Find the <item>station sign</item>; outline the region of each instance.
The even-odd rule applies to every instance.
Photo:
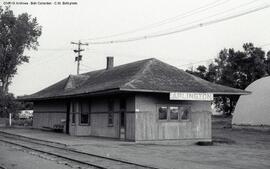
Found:
[[[197,93],[181,92],[170,92],[170,100],[189,100],[206,101],[212,101],[214,97],[213,98],[213,93]]]

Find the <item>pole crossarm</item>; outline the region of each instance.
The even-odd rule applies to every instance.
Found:
[[[78,46],[78,48],[73,50],[76,54],[77,52],[77,56],[75,58],[75,62],[77,62],[77,74],[79,74],[79,73],[80,67],[79,69],[80,65],[80,60],[81,62],[82,58],[81,52],[85,50],[80,48],[82,47],[80,46],[84,46],[82,45],[87,46],[90,44],[86,43],[82,43],[80,40],[77,42],[72,42],[70,43]]]

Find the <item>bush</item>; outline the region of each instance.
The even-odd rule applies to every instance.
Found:
[[[16,120],[12,120],[12,126],[32,126],[33,122],[33,120],[31,119],[14,119]]]

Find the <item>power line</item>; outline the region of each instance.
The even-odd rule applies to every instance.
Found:
[[[226,2],[217,3],[221,0],[219,0],[206,5],[189,11],[185,13],[183,13],[174,17],[168,18],[166,19],[152,24],[139,28],[129,31],[115,34],[93,38],[83,39],[86,40],[93,40],[106,39],[123,35],[134,33],[140,31],[142,31],[146,29],[151,29],[162,26],[163,25],[173,22],[178,21],[182,19],[186,18],[190,16],[197,15],[195,14],[201,13],[208,10],[229,2],[229,0],[224,1]],[[259,0],[254,0],[245,4],[243,5],[248,5],[252,3],[256,2]],[[241,5],[240,6],[241,8]]]
[[[63,55],[59,56],[61,54],[65,52],[63,51],[60,53],[55,53],[51,55],[47,55],[49,56],[47,57],[43,60],[42,59],[37,61],[35,64],[36,65],[38,65],[49,62],[49,61],[59,59],[63,56],[65,55]],[[57,56],[59,57],[55,58],[56,55],[59,55]],[[31,60],[31,57],[30,58]]]
[[[38,51],[56,51],[69,50],[73,50],[70,48],[39,48]]]
[[[193,62],[186,64],[179,65],[178,67],[190,66],[194,66],[196,64],[200,63],[204,63],[212,61],[216,59],[214,56],[213,58],[211,58],[207,59],[194,62]],[[260,48],[265,46],[269,46],[270,44],[270,43],[265,43],[265,44],[258,46],[253,46],[256,48]]]
[[[270,44],[270,43],[266,43],[260,46],[258,47],[262,47],[269,46]]]
[[[201,61],[192,62],[187,64],[179,65],[179,67],[187,66],[192,65],[194,65],[200,63],[213,61],[215,58],[209,58],[211,59],[199,60]]]
[[[90,42],[90,44],[106,44],[121,43],[135,41],[141,40],[154,38],[158,37],[165,36],[182,32],[198,28],[205,26],[211,25],[217,23],[236,18],[252,13],[265,9],[270,7],[270,5],[266,5],[261,7],[260,7],[237,14],[210,21],[193,25],[190,26],[185,28],[173,31],[157,34],[147,35],[138,37],[123,39],[107,41],[104,41]]]
[[[82,63],[81,64],[84,68],[91,69],[91,67]]]
[[[230,11],[237,9],[237,8],[249,5],[252,3],[256,2],[259,0],[254,0],[247,3],[243,4],[242,4],[238,6],[222,12],[214,14],[215,15],[208,16],[204,18],[202,18],[198,20],[191,22],[178,26],[164,30],[156,32],[157,33],[163,32],[166,31],[177,28],[188,25],[194,23],[195,23],[204,19],[206,19],[220,15],[224,14]],[[218,1],[213,2],[204,6],[191,10],[186,13],[183,13],[184,17],[189,16],[191,15],[186,15],[192,12],[202,8],[209,7],[209,4],[210,5],[215,5],[214,8],[217,5],[221,5],[216,3],[222,0],[218,0]],[[58,51],[67,50],[71,50],[71,48],[39,48],[38,51]],[[156,22],[159,23],[165,23],[165,21],[172,21],[172,19],[177,19],[178,16],[182,16],[181,15],[177,15],[177,16],[163,20],[164,21]],[[99,38],[98,36],[97,38],[93,38],[90,40],[97,39],[103,39],[103,37]],[[222,4],[226,2],[228,2],[228,0],[224,2],[221,2]],[[115,35],[113,35],[108,36],[111,37]],[[86,49],[84,50],[88,50],[90,49]],[[210,6],[210,7],[214,7],[213,6]],[[145,27],[147,27],[146,25]],[[122,34],[121,32],[120,34]]]
[[[206,19],[213,18],[217,16],[222,15],[235,10],[249,5],[253,3],[258,1],[259,0],[254,0],[252,1],[247,3],[241,4],[235,7],[231,8],[227,10],[224,10],[221,12],[216,13],[212,15],[201,18],[191,22],[180,25],[179,25],[175,27],[160,31],[154,33],[160,33],[172,30],[183,27],[184,26],[185,26],[199,22]]]
[[[202,6],[198,8],[194,9],[191,10],[184,13],[179,14],[179,15],[162,20],[161,21],[150,24],[143,27],[142,27],[128,31],[120,33],[113,34],[111,35],[98,37],[86,39],[82,39],[85,40],[94,40],[105,39],[109,38],[116,37],[123,35],[134,33],[140,31],[147,30],[145,29],[150,29],[161,26],[165,24],[180,20],[188,17],[205,11],[209,9],[214,8],[223,4],[229,2],[229,0],[224,0],[226,1],[221,0],[217,0],[215,1],[210,3]],[[224,1],[220,3],[217,3],[221,1]]]

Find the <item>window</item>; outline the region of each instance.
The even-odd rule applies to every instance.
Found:
[[[82,102],[81,104],[80,119],[80,124],[89,124],[90,119],[89,121],[89,115],[90,107],[88,103],[86,102]]]
[[[161,108],[160,106],[158,110],[159,114],[159,120],[167,120],[167,112],[168,108],[166,106],[162,106]]]
[[[108,115],[108,126],[111,126],[109,127],[113,126],[113,112],[109,112]]]
[[[181,118],[179,119],[184,120],[189,120],[190,118],[190,107],[183,107],[183,108],[180,114],[182,115],[180,116]]]
[[[75,117],[76,119],[75,114],[76,110],[76,106],[75,102],[71,102],[71,108],[72,106],[71,111],[72,114],[71,121],[73,123],[77,122],[76,121]]]
[[[75,123],[75,113],[72,113],[72,123]]]
[[[159,106],[158,109],[158,118],[159,120],[168,121],[189,121],[190,119],[190,115],[191,111],[190,106],[183,106],[171,105],[173,106],[167,105],[169,106]]]
[[[108,126],[111,126],[109,127],[113,126],[113,118],[114,104],[113,100],[109,100],[108,103]]]
[[[170,109],[170,120],[178,120],[179,118],[179,107],[173,106],[171,106]]]

